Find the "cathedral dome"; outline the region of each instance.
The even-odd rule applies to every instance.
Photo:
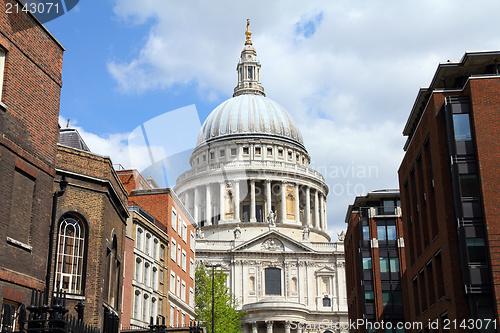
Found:
[[[225,101],[212,111],[202,126],[198,136],[197,145],[198,146],[206,142],[237,138],[248,136],[255,138],[259,136],[287,141],[297,144],[303,148],[303,142],[302,135],[298,128],[284,108],[274,101],[262,95],[256,94],[242,94]]]

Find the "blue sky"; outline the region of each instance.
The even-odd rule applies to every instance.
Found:
[[[245,37],[246,19],[251,18],[252,39],[262,65],[261,80],[267,95],[287,109],[301,130],[314,167],[323,173],[330,188],[327,205],[329,230],[333,235],[345,227],[344,219],[347,205],[353,202],[355,195],[382,188],[398,188],[397,171],[403,155],[404,138],[401,133],[419,88],[428,85],[439,62],[459,58],[467,51],[500,49],[499,21],[496,16],[500,9],[500,2],[493,0],[470,1],[458,0],[424,0],[416,2],[368,1],[255,1],[251,3],[240,1],[82,0],[73,10],[45,25],[65,47],[60,115],[63,128],[71,118],[71,127],[76,127],[94,152],[111,156],[114,162],[141,170],[148,166],[148,156],[134,135],[155,124],[155,141],[161,141],[165,132],[165,145],[194,145],[195,140],[180,139],[179,129],[159,122],[159,117],[170,111],[190,106],[189,110],[196,110],[201,123],[219,103],[231,97],[237,78],[235,69]],[[167,154],[161,145],[153,148],[155,155]]]

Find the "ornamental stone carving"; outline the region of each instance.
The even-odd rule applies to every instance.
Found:
[[[283,243],[279,240],[275,238],[269,238],[262,243],[261,249],[264,251],[284,251],[284,247]]]

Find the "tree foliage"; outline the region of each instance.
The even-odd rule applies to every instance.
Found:
[[[214,275],[214,285],[215,305],[214,309],[215,319],[215,332],[220,333],[232,333],[241,332],[240,320],[244,313],[236,311],[237,301],[232,293],[230,293],[226,283],[227,279],[227,274],[220,269],[216,269]],[[197,265],[195,275],[195,304],[196,320],[203,322],[209,333],[212,333],[212,269],[204,267],[203,265]]]

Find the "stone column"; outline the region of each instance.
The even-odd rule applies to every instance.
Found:
[[[291,333],[290,329],[291,327],[291,323],[289,321],[285,321],[284,325],[285,329],[285,333]]]
[[[306,187],[306,215],[305,213],[306,220],[306,224],[308,227],[312,227],[311,221],[310,204],[310,187]]]
[[[208,225],[212,225],[212,214],[211,197],[211,193],[210,184],[207,184],[206,187],[206,199],[205,206],[206,211],[205,214],[206,224]]]
[[[221,205],[219,205],[220,213],[219,211],[220,216],[220,220],[222,223],[225,219],[225,199],[224,201],[226,187],[224,182],[220,182],[219,204]]]
[[[319,229],[320,228],[319,221],[319,207],[318,192],[319,191],[315,190],[314,199],[314,227]]]
[[[322,194],[321,193],[320,200],[320,213],[321,229],[324,231],[326,231],[327,227],[325,221],[325,196]]]
[[[300,327],[297,327],[297,333],[303,333],[303,331],[302,327],[298,326]]]
[[[267,321],[265,322],[266,324],[266,333],[273,333],[273,321]]]
[[[195,187],[194,192],[194,198],[193,213],[193,217],[196,223],[198,223],[200,222],[198,214],[199,196],[199,188],[197,187]]]
[[[281,187],[281,203],[282,221],[280,222],[284,223],[287,218],[286,211],[286,183],[283,181],[282,180]]]
[[[250,207],[250,222],[256,222],[256,207],[255,188],[255,180],[250,180],[250,196],[251,200]]]
[[[193,214],[191,207],[191,197],[189,192],[191,191],[187,190],[185,193],[185,205],[188,211],[192,214]]]
[[[249,333],[249,329],[247,328],[249,328],[247,324],[245,323],[242,324],[243,329],[243,333]]]
[[[265,218],[267,221],[267,217],[268,217],[272,207],[272,197],[271,186],[271,182],[270,180],[266,180],[265,182],[266,186],[266,207]]]
[[[300,218],[300,200],[299,184],[295,184],[295,219],[297,224],[300,225],[301,225]]]
[[[234,183],[234,218],[238,223],[240,220],[240,191],[239,182],[237,179]]]
[[[252,327],[252,333],[258,333],[258,326],[257,321],[256,323],[255,321],[251,323]]]

